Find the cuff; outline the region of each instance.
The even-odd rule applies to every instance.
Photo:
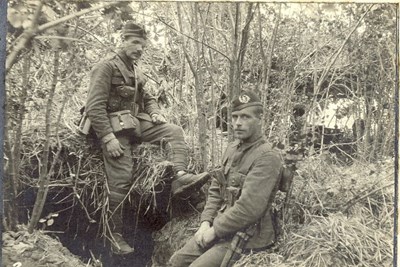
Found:
[[[221,232],[219,228],[218,230],[218,226],[217,229],[214,224],[213,226],[215,234],[218,238],[223,238],[225,236],[224,233]]]
[[[203,214],[205,215],[201,215],[200,218],[200,222],[207,221],[211,223],[209,224],[213,224],[214,218],[211,216],[207,214]]]
[[[217,220],[214,220],[213,226],[215,233],[218,238],[223,238],[235,232],[233,230],[233,232],[225,226],[221,226],[220,217],[218,218],[215,219]]]
[[[114,139],[116,139],[115,135],[113,134],[115,133],[110,132],[112,133],[107,134],[101,138],[102,143],[104,143],[105,144]]]
[[[210,227],[212,226],[212,221],[208,220],[202,220],[200,223],[201,226],[203,223],[204,222],[208,222]]]

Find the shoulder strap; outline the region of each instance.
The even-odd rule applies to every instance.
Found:
[[[128,84],[132,83],[131,82],[130,74],[128,69],[127,67],[120,57],[117,55],[114,61],[116,66],[119,70],[124,78],[125,82]]]

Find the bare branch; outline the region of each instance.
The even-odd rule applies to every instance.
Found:
[[[88,13],[101,9],[105,7],[111,6],[116,4],[119,2],[108,2],[97,6],[96,6],[89,8],[83,10],[66,16],[61,18],[44,24],[38,27],[38,31],[39,33],[44,31],[48,29],[56,26],[62,23],[81,16]]]
[[[200,43],[205,46],[211,49],[224,57],[229,60],[231,59],[227,56],[227,55],[215,48],[205,43],[198,40],[186,34],[179,30],[178,30],[163,20],[162,18],[158,17],[159,21],[166,25],[168,27],[180,34],[196,42]]]
[[[104,4],[86,9],[61,18],[54,21],[43,24],[44,25],[37,26],[37,21],[32,21],[31,27],[25,30],[18,38],[15,43],[16,43],[6,60],[6,74],[17,61],[20,54],[22,50],[26,48],[32,39],[35,35],[48,29],[56,26],[62,23],[67,21],[78,17],[83,15],[103,8],[109,6],[117,4],[119,2],[109,2]],[[35,14],[40,13],[38,10],[41,9],[42,5],[39,5]],[[39,3],[43,4],[42,2]]]
[[[343,42],[339,49],[337,50],[336,54],[333,55],[331,60],[328,65],[324,70],[321,76],[318,81],[317,85],[317,89],[316,92],[318,92],[322,84],[333,65],[336,61],[338,57],[341,53],[344,47],[348,41],[351,36],[358,27],[361,22],[364,18],[369,12],[374,5],[373,3],[372,5],[370,5],[368,9],[361,17],[353,28],[349,33],[346,38]]]

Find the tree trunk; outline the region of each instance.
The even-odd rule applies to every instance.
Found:
[[[25,117],[27,93],[29,85],[30,57],[32,56],[28,55],[24,59],[22,73],[22,89],[19,101],[19,106],[15,121],[16,129],[12,140],[10,140],[11,129],[5,126],[5,133],[6,153],[9,159],[6,170],[6,177],[5,181],[6,187],[5,193],[6,193],[8,202],[6,206],[8,210],[6,216],[9,222],[8,229],[14,229],[18,223],[18,216],[16,207],[17,197],[19,190],[19,175],[21,151],[20,151],[22,131],[23,122]],[[10,108],[6,108],[9,112]]]
[[[59,65],[59,61],[60,53],[58,49],[54,53],[54,58],[53,65],[54,67],[52,81],[49,97],[47,102],[46,111],[45,121],[46,129],[46,141],[44,145],[43,158],[43,163],[40,169],[39,182],[38,180],[39,187],[32,214],[28,227],[28,232],[32,233],[38,222],[40,218],[46,199],[48,191],[48,187],[51,173],[48,168],[50,149],[51,120],[51,116],[53,104],[53,100],[58,79]]]
[[[207,128],[206,119],[206,115],[204,98],[203,75],[202,67],[204,64],[204,58],[200,55],[204,54],[202,52],[205,46],[200,47],[199,42],[195,42],[196,51],[197,55],[197,61],[195,73],[198,75],[192,74],[195,75],[196,93],[197,116],[198,118],[198,143],[200,147],[201,159],[202,164],[201,165],[204,171],[206,169],[208,164],[207,141],[207,134],[206,130]],[[195,39],[199,40],[204,38],[204,32],[201,39],[200,37],[199,30],[199,3],[195,2],[194,5],[194,16],[195,26],[194,33]]]
[[[187,50],[185,41],[183,38],[182,47],[186,60],[189,65],[191,71],[195,81],[196,103],[198,123],[197,125],[198,133],[198,142],[200,146],[201,161],[202,163],[201,165],[203,169],[206,169],[208,162],[207,152],[206,131],[206,122],[204,102],[203,74],[201,68],[202,64],[201,57],[201,51],[199,42],[195,42],[195,46],[197,57],[197,61],[194,63]],[[195,26],[191,25],[194,30],[194,35],[196,40],[198,40],[200,36],[199,33],[198,14],[199,10],[198,3],[194,3],[194,8],[191,14],[194,16],[194,20]],[[177,3],[178,19],[180,31],[183,32],[181,12],[180,9],[180,3]]]
[[[268,57],[267,59],[262,46],[263,45],[262,38],[262,30],[260,12],[259,13],[259,18],[258,22],[259,26],[260,42],[260,51],[262,56],[263,66],[265,66],[262,71],[262,80],[263,78],[261,89],[261,100],[263,104],[263,113],[262,128],[262,132],[265,133],[269,124],[271,119],[268,107],[267,100],[269,92],[269,82],[271,70],[272,62],[272,58],[275,46],[276,38],[280,22],[281,12],[281,6],[280,4],[278,16],[276,20],[270,41],[267,48],[268,52]]]
[[[230,11],[230,17],[233,22],[232,27],[232,32],[231,39],[232,47],[231,51],[228,83],[227,98],[229,107],[232,100],[237,96],[238,96],[241,90],[241,77],[242,67],[244,60],[248,41],[248,37],[250,26],[254,16],[254,12],[252,10],[253,5],[251,2],[248,7],[246,20],[245,25],[240,32],[241,22],[241,3],[235,3],[235,12],[234,16]],[[231,140],[233,139],[233,135],[231,131],[231,127],[228,127],[228,139]],[[227,120],[230,124],[231,118],[231,108],[228,108]]]

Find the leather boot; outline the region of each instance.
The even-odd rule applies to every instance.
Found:
[[[122,206],[118,202],[110,201],[109,206],[110,211],[113,213],[111,219],[113,226],[109,227],[112,229],[111,234],[111,249],[114,254],[122,255],[132,253],[134,252],[134,248],[133,248],[126,242],[122,236],[123,228]]]
[[[209,173],[205,172],[198,174],[185,173],[181,175],[176,175],[172,182],[171,187],[172,196],[175,197],[179,197],[188,196],[196,190],[200,188],[208,181],[210,177]]]
[[[121,255],[129,254],[134,252],[134,248],[131,247],[124,239],[120,233],[112,233],[112,237],[113,239],[111,242],[111,249],[114,254]]]

